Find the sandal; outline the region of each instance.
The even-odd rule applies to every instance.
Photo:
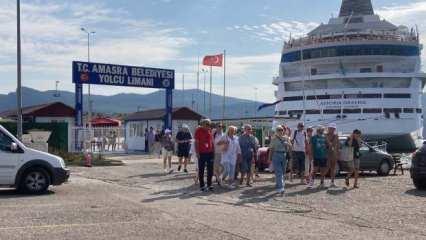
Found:
[[[345,183],[348,188],[350,184],[349,179],[350,178],[345,178]]]

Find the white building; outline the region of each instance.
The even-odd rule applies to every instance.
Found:
[[[164,119],[166,114],[165,109],[154,109],[150,110],[138,112],[128,115],[125,119],[125,142],[129,151],[145,151],[145,133],[146,129],[150,129],[151,127],[155,130],[162,130],[164,127]],[[174,108],[172,114],[172,119],[173,133],[175,136],[179,126],[185,124],[189,126],[192,134],[194,132],[203,116],[186,107],[181,107],[179,108]]]

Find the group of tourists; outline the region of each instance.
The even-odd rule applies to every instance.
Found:
[[[330,177],[330,188],[336,188],[335,180],[337,163],[341,155],[340,148],[341,150],[339,137],[336,131],[337,126],[333,123],[329,124],[326,130],[323,126],[317,127],[315,135],[313,128],[309,127],[305,130],[304,123],[299,123],[296,130],[293,133],[287,126],[277,126],[275,134],[271,141],[269,154],[269,158],[272,163],[275,174],[277,191],[282,195],[285,191],[285,175],[288,168],[290,172],[290,179],[293,175],[293,169],[296,169],[302,183],[307,184],[309,188],[313,188],[317,172],[320,176],[320,181],[319,188],[325,188],[325,179],[327,175]],[[354,130],[352,134],[345,140],[344,144],[353,150],[348,154],[353,154],[350,159],[347,165],[348,174],[345,179],[346,186],[350,187],[350,178],[354,175],[354,188],[358,188],[358,180],[361,137],[361,130]],[[290,167],[286,167],[289,163]]]
[[[213,180],[220,186],[226,185],[230,188],[235,188],[237,183],[251,187],[256,173],[256,160],[258,156],[259,140],[254,136],[252,125],[244,125],[241,130],[234,126],[228,126],[226,132],[221,124],[214,124],[208,119],[203,119],[193,137],[187,125],[181,125],[175,137],[172,137],[172,131],[167,129],[154,138],[154,142],[159,141],[163,158],[164,173],[173,174],[172,163],[172,156],[176,150],[179,161],[177,171],[188,173],[187,167],[191,159],[195,159],[197,170],[195,179],[199,185],[201,191],[214,191]],[[341,156],[341,144],[336,130],[337,126],[333,123],[329,124],[327,128],[320,126],[316,127],[316,131],[311,127],[305,128],[304,123],[300,123],[294,131],[283,125],[277,126],[269,144],[268,158],[271,163],[271,169],[275,174],[276,189],[278,194],[285,194],[285,176],[289,174],[289,179],[293,181],[293,176],[298,176],[302,184],[306,184],[308,188],[313,188],[317,174],[319,173],[319,188],[324,188],[326,176],[330,178],[330,188],[336,188],[335,179],[337,162]],[[358,179],[361,137],[361,131],[356,130],[343,142],[350,150],[350,160],[348,164],[348,174],[345,180],[346,186],[350,186],[350,178],[354,176],[353,188],[358,188]],[[208,174],[205,179],[206,169]]]

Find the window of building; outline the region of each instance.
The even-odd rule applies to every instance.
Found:
[[[416,112],[421,114],[422,113],[422,109],[418,108],[417,107]]]
[[[317,69],[315,68],[311,68],[311,75],[317,75]]]
[[[372,113],[382,113],[382,109],[380,108],[365,108],[364,110],[363,108],[363,113],[367,114]]]
[[[382,73],[380,72],[384,72],[384,70],[383,65],[380,65],[376,66],[376,71]]]
[[[412,108],[404,108],[403,111],[405,113],[414,113],[414,109]]]

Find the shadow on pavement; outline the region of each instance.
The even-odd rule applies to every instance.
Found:
[[[255,187],[248,189],[244,190],[241,192],[239,197],[240,201],[239,201],[234,205],[241,205],[253,203],[257,203],[268,202],[270,199],[275,197],[276,195],[275,187],[273,186],[264,186],[260,187]]]
[[[35,195],[25,194],[13,189],[8,189],[6,190],[0,190],[0,199],[7,199],[26,198],[33,198],[46,196],[55,194],[55,192],[51,191],[50,190],[43,194]]]
[[[411,189],[405,192],[405,194],[406,194],[419,197],[426,197],[426,191],[423,191],[415,189]]]

